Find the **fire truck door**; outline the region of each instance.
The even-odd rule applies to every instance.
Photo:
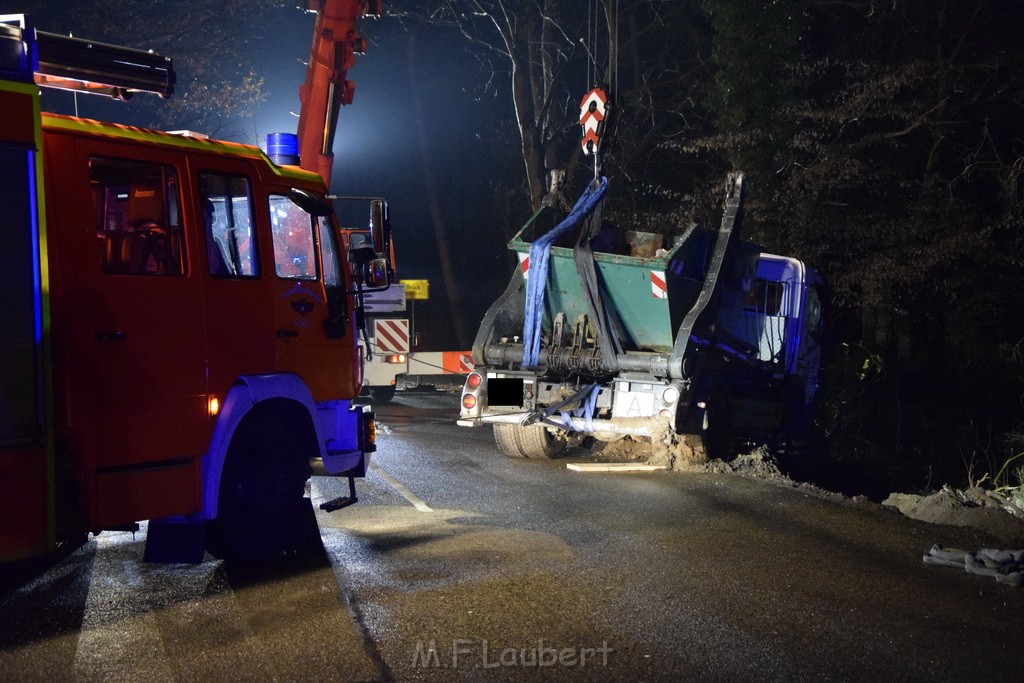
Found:
[[[93,330],[96,368],[98,469],[113,475],[138,465],[162,462],[173,468],[176,461],[185,466],[181,477],[194,477],[187,462],[204,453],[211,429],[207,408],[206,355],[200,282],[188,253],[182,220],[181,161],[164,154],[154,161],[140,161],[134,149],[132,159],[93,155],[89,160],[89,174],[99,224],[95,232],[101,254],[94,273],[96,304]]]
[[[303,378],[317,400],[355,397],[359,390],[358,373],[353,371],[353,364],[358,362],[358,351],[348,318],[342,264],[329,218],[311,216],[284,194],[271,194],[269,198],[273,246],[274,275],[277,283],[275,298],[275,319],[277,343],[277,365],[280,370],[295,372]]]

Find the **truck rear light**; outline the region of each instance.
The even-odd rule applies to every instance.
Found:
[[[462,407],[466,409],[472,409],[476,407],[477,403],[477,399],[474,395],[470,394],[464,394],[462,400]]]
[[[211,417],[219,415],[220,405],[219,397],[211,395],[208,399],[208,413]]]
[[[407,356],[404,354],[393,354],[385,356],[385,363],[394,364],[404,364],[407,360]]]
[[[367,453],[371,453],[376,451],[376,438],[377,434],[376,429],[375,414],[369,411],[365,411],[362,415],[363,423],[363,442],[362,449]]]
[[[467,378],[466,384],[468,388],[472,389],[476,389],[481,386],[482,382],[482,376],[476,373],[471,373]]]

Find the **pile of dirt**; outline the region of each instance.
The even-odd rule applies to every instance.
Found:
[[[799,486],[782,472],[776,458],[769,448],[762,446],[728,461],[709,459],[698,437],[674,434],[666,425],[650,440],[637,440],[627,437],[611,443],[604,444],[598,456],[600,460],[622,462],[644,462],[674,471],[687,472],[727,473],[755,477],[792,486]]]
[[[708,463],[708,457],[699,438],[686,435],[676,435],[667,424],[658,424],[658,430],[649,440],[644,438],[636,439],[626,436],[613,441],[599,443],[593,451],[598,460],[609,462],[639,462],[678,471],[697,471]]]
[[[649,462],[653,448],[651,443],[641,440],[634,440],[628,436],[614,441],[597,443],[592,451],[598,460],[610,462]]]
[[[1024,547],[1024,512],[1003,495],[976,487],[961,491],[945,485],[940,491],[924,495],[894,493],[882,502],[883,506],[894,508],[906,516],[916,520],[932,523],[974,528],[1015,547]]]

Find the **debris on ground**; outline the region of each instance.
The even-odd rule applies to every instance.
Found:
[[[666,425],[654,435],[650,441],[625,437],[613,442],[603,444],[599,456],[602,461],[639,462],[681,472],[732,473],[756,477],[796,485],[783,474],[774,455],[768,447],[762,446],[728,461],[709,459],[699,437],[673,433]]]
[[[738,456],[730,462],[722,463],[728,467],[730,472],[771,479],[780,479],[785,478],[778,465],[777,460],[771,450],[765,446],[761,446],[746,454]]]
[[[701,467],[709,461],[701,439],[695,436],[684,434],[676,434],[671,428],[667,422],[658,422],[650,441],[650,451],[647,460],[648,464],[661,466],[670,469],[688,471],[695,467]]]
[[[925,495],[894,493],[882,502],[883,506],[894,508],[906,516],[916,520],[932,523],[975,528],[1001,540],[1014,543],[1024,543],[1024,516],[1015,505],[1009,504],[998,494],[975,487],[961,491],[946,485],[941,490]]]
[[[984,548],[973,554],[954,548],[944,548],[936,543],[923,557],[925,564],[963,568],[967,573],[994,578],[1000,583],[1017,587],[1024,585],[1024,550],[1004,550]]]

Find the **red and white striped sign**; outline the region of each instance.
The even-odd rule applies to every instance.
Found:
[[[409,354],[409,321],[404,319],[384,319],[374,321],[374,334],[376,351],[380,353]]]
[[[667,287],[664,272],[651,270],[650,273],[653,298],[663,299],[667,298]]]
[[[529,253],[517,252],[517,255],[519,260],[520,266],[524,279],[528,277],[529,265]]]
[[[443,365],[445,372],[449,372],[457,374],[465,374],[473,371],[474,365],[472,358],[471,353],[467,351],[458,351],[454,352],[443,352]]]
[[[597,153],[600,143],[599,131],[604,120],[606,112],[607,95],[602,88],[594,88],[585,95],[581,102],[581,110],[580,123],[583,128],[583,136],[581,142],[583,152],[588,155]]]

